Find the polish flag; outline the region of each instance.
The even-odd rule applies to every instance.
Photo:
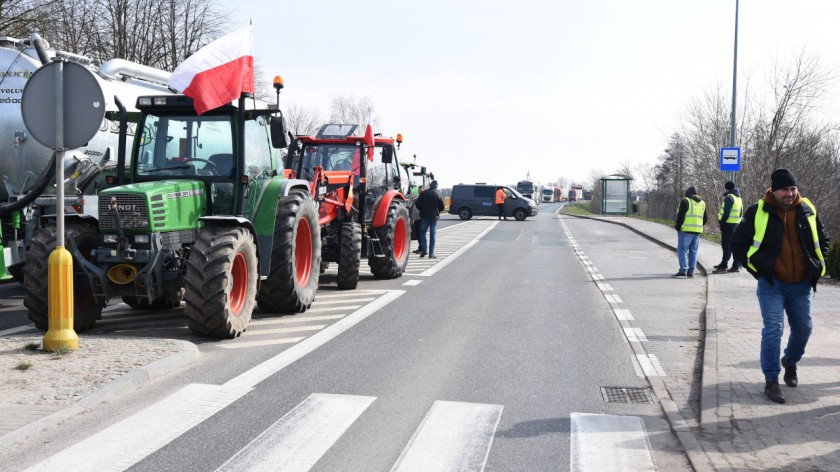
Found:
[[[365,131],[364,138],[363,138],[365,143],[368,147],[367,154],[368,160],[373,161],[375,148],[375,144],[374,135],[371,124],[367,124]]]
[[[199,115],[239,98],[242,92],[254,93],[254,73],[252,49],[252,28],[249,26],[222,37],[208,44],[184,60],[173,72],[168,82],[169,87],[184,94],[194,100],[194,108]]]

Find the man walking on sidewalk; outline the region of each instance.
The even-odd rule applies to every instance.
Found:
[[[741,223],[735,231],[732,242],[732,251],[736,261],[745,267],[757,280],[757,294],[763,321],[760,357],[760,364],[765,377],[765,395],[774,402],[782,403],[786,401],[779,385],[778,376],[784,366],[783,380],[788,387],[797,387],[798,381],[796,365],[802,357],[812,330],[811,309],[811,291],[825,272],[825,260],[828,254],[829,240],[814,205],[807,199],[800,196],[794,174],[784,169],[777,169],[771,176],[771,187],[762,199],[747,209]],[[783,357],[779,360],[786,311],[790,328],[790,333]]]
[[[695,188],[691,186],[685,191],[685,196],[680,203],[675,221],[675,228],[678,232],[678,243],[677,252],[679,263],[679,271],[671,277],[676,278],[693,278],[696,265],[700,237],[707,219],[705,203],[697,193]]]
[[[721,263],[715,267],[714,273],[718,274],[726,272],[739,272],[739,264],[736,259],[731,267],[727,271],[727,267],[731,254],[731,239],[737,226],[741,219],[742,209],[742,201],[739,190],[732,181],[727,181],[724,186],[725,188],[724,199],[718,214],[718,218],[721,232],[721,243],[723,254]]]

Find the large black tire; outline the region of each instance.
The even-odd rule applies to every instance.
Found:
[[[245,228],[232,226],[228,227],[206,226],[198,231],[196,241],[191,249],[186,271],[184,299],[186,303],[185,313],[188,319],[188,327],[197,334],[218,338],[233,338],[239,336],[247,327],[250,321],[255,302],[259,275],[255,244],[251,233]]]
[[[28,314],[29,318],[39,330],[48,330],[49,302],[48,288],[49,268],[48,258],[56,246],[57,229],[53,224],[38,229],[25,254],[24,277],[24,305],[29,309]],[[77,286],[74,279],[74,330],[80,332],[91,329],[101,317],[104,302],[97,302],[90,288]],[[92,260],[91,251],[97,247],[99,242],[98,235],[95,229],[89,225],[81,224],[70,224],[65,227],[65,237],[73,235],[80,253],[88,260]],[[79,263],[74,260],[74,267]]]
[[[471,209],[468,207],[463,207],[458,210],[459,217],[460,219],[465,220],[470,220],[473,215]]]
[[[408,261],[410,244],[409,235],[409,213],[402,201],[396,200],[390,204],[385,225],[380,228],[374,228],[384,255],[383,257],[368,253],[368,263],[374,276],[381,279],[388,279],[400,277],[406,268]]]
[[[271,265],[268,277],[261,283],[257,301],[259,308],[265,311],[277,313],[290,312],[304,312],[314,301],[319,277],[317,272],[321,265],[321,237],[316,206],[307,193],[300,191],[292,191],[288,197],[279,198],[271,258]]]
[[[360,266],[362,234],[360,224],[352,222],[345,222],[342,226],[340,240],[340,251],[338,265],[337,284],[340,289],[354,289],[358,286]]]
[[[522,221],[526,219],[527,215],[527,213],[525,209],[521,208],[517,208],[514,212],[513,216],[514,216],[515,220],[520,221]]]

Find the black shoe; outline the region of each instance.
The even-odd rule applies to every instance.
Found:
[[[429,259],[436,259],[437,257],[438,256],[430,255],[429,254]]]
[[[727,268],[727,264],[726,263],[722,263],[714,266],[712,267],[715,269],[715,273],[718,270],[724,270]]]
[[[767,381],[765,387],[765,394],[769,400],[779,403],[785,404],[786,400],[781,391],[778,381]]]
[[[421,252],[419,256],[420,258],[424,258],[426,255],[426,253],[425,252]]]
[[[692,273],[688,273],[684,276],[687,278],[694,278],[694,274]]]
[[[411,252],[415,254],[420,254],[423,252],[419,249],[416,250]]]
[[[783,378],[786,385],[790,387],[796,387],[798,384],[797,369],[796,365],[790,365],[786,362],[786,358],[783,356],[781,359],[781,365],[785,370]]]
[[[740,267],[738,266],[734,266],[732,267],[725,272],[733,273],[736,273],[740,271]]]
[[[725,266],[723,267],[715,266],[714,271],[713,269],[713,274],[720,274],[725,273],[727,272],[727,268]]]
[[[673,278],[686,278],[686,273],[682,272],[678,272],[675,274],[670,276]]]

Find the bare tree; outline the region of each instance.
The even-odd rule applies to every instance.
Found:
[[[337,123],[358,124],[360,129],[356,132],[363,132],[366,126],[374,108],[373,102],[370,98],[366,97],[357,98],[352,95],[341,95],[333,98],[331,105],[329,117],[330,122]],[[378,117],[373,116],[372,121],[375,131],[380,128],[380,123]]]
[[[320,112],[315,109],[296,105],[290,105],[286,111],[285,115],[288,127],[291,132],[296,135],[314,135],[324,123],[324,119]]]
[[[47,13],[55,0],[0,0],[0,35],[22,38],[28,37],[30,33],[35,32],[41,28],[47,16]]]

